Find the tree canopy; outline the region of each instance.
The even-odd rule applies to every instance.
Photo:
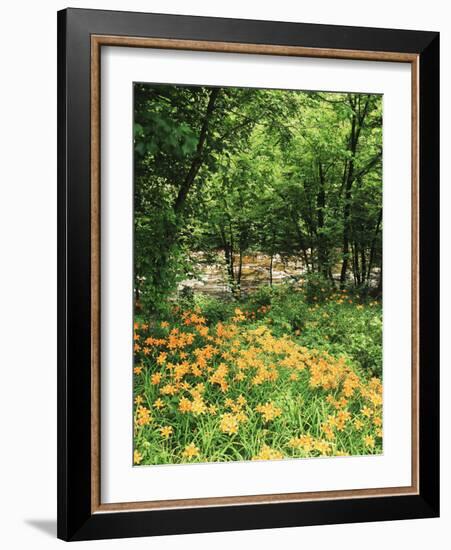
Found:
[[[134,86],[135,254],[135,286],[137,297],[150,311],[158,309],[177,287],[177,283],[193,272],[196,254],[221,256],[227,268],[228,281],[233,295],[240,294],[242,259],[245,254],[260,253],[272,258],[267,281],[272,285],[272,261],[274,257],[293,259],[302,263],[306,273],[336,287],[354,286],[365,292],[381,293],[382,277],[382,97],[378,95],[282,90],[138,84]]]

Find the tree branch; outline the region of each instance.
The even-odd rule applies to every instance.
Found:
[[[177,214],[183,209],[188,193],[202,164],[202,154],[207,136],[210,119],[214,109],[215,103],[219,94],[220,88],[213,88],[211,91],[203,123],[201,129],[197,146],[196,151],[189,170],[181,186],[174,204],[174,212]]]

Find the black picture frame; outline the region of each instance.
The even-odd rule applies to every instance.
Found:
[[[65,540],[80,540],[326,524],[437,517],[439,510],[439,33],[429,32],[154,14],[77,9],[58,11],[58,537]],[[93,513],[91,506],[91,346],[91,163],[91,35],[104,35],[305,47],[350,51],[398,52],[418,55],[419,65],[419,212],[419,488],[418,494],[412,495],[227,506]]]

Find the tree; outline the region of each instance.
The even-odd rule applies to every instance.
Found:
[[[268,259],[268,284],[273,285],[273,258],[291,259],[301,264],[306,272],[316,273],[330,284],[353,285],[367,290],[379,284],[382,274],[382,101],[378,95],[160,85],[135,84],[135,286],[137,297],[150,312],[162,306],[174,292],[180,279],[191,276],[199,257],[222,257],[232,295],[240,298],[244,257],[249,254],[264,254]]]

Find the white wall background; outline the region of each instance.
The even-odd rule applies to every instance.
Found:
[[[0,113],[1,189],[0,212],[0,363],[1,372],[0,399],[0,538],[2,547],[9,549],[23,548],[50,549],[64,544],[56,539],[56,154],[56,11],[68,5],[63,1],[49,0],[43,3],[28,1],[6,4],[2,7]],[[209,0],[99,1],[72,1],[71,7],[97,8],[305,22],[434,30],[442,32],[442,111],[442,281],[450,280],[451,218],[448,211],[450,204],[450,168],[451,26],[446,2],[439,0],[400,2],[381,0],[366,3],[359,0],[323,0],[319,2],[294,2],[290,0],[230,0],[221,3]],[[451,534],[450,434],[451,400],[448,395],[450,384],[450,282],[442,286],[442,519],[239,532],[83,543],[83,547],[143,548],[151,543],[154,549],[256,547],[260,549],[302,547],[369,550],[401,545],[410,549],[442,548]]]

